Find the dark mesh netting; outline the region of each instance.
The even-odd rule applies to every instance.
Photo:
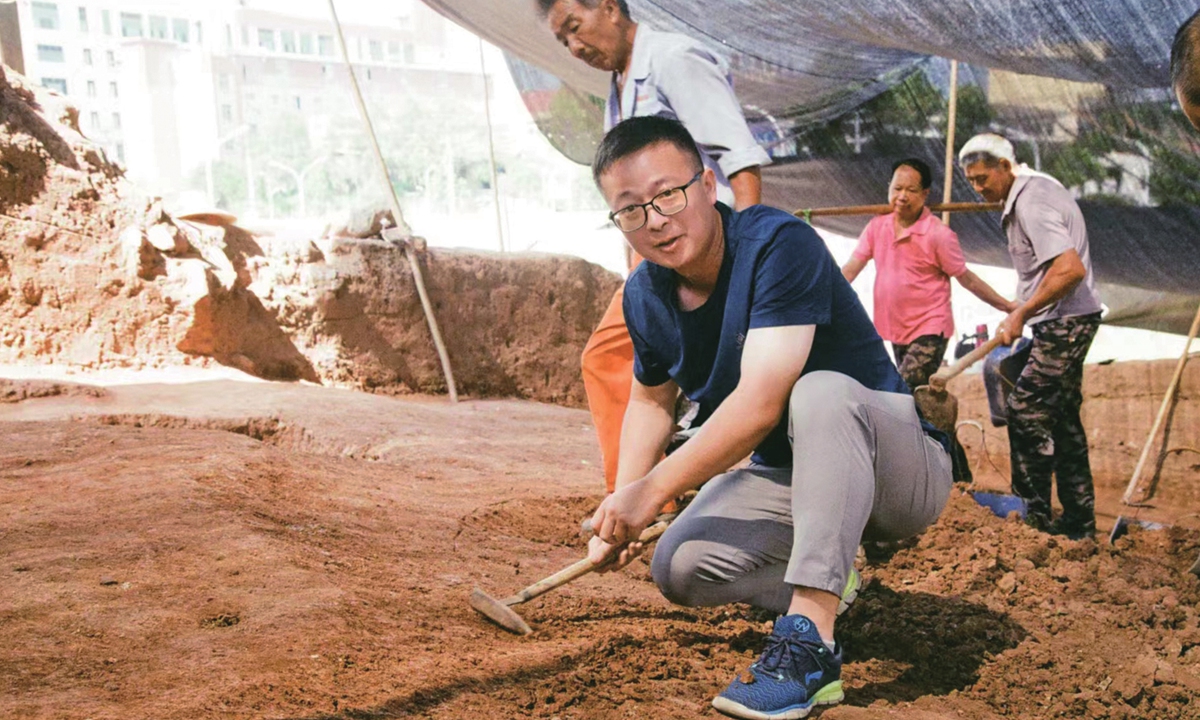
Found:
[[[737,93],[756,136],[776,162],[764,170],[764,202],[791,210],[884,202],[892,161],[909,155],[923,158],[936,170],[931,200],[941,199],[950,77],[948,57],[960,60],[955,146],[981,130],[1000,132],[1014,142],[1019,160],[1056,177],[1078,195],[1088,224],[1095,269],[1114,323],[1185,333],[1200,293],[1200,139],[1174,104],[1167,69],[1174,30],[1196,9],[1195,0],[805,0],[751,0],[735,3],[713,0],[628,0],[634,19],[656,28],[689,34],[730,59]],[[588,162],[599,133],[609,78],[569,56],[537,18],[532,1],[430,0],[430,4],[507,51],[510,69],[537,122],[556,147],[577,162]],[[969,261],[992,265],[1010,265],[997,213],[957,214],[951,221]],[[869,217],[816,218],[814,224],[842,234],[856,236]],[[952,194],[955,201],[979,200],[956,169]]]

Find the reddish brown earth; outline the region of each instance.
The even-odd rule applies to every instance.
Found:
[[[622,574],[585,578],[517,609],[537,630],[523,639],[485,623],[465,602],[472,586],[502,597],[579,559],[578,521],[598,500],[597,452],[586,412],[519,401],[475,401],[452,406],[440,399],[386,397],[311,386],[226,382],[115,387],[99,391],[10,382],[2,392],[31,398],[0,407],[0,717],[27,718],[571,718],[714,717],[708,701],[757,651],[770,619],[745,607],[673,608],[656,592],[641,561]],[[1200,533],[1188,529],[1135,533],[1116,544],[1053,540],[989,514],[957,491],[941,521],[915,545],[864,571],[869,583],[838,629],[846,650],[847,702],[824,713],[830,720],[1036,718],[1200,718],[1200,582],[1185,572],[1200,549]],[[1124,482],[1102,477],[1105,489]]]

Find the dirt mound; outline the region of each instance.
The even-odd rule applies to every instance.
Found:
[[[158,200],[141,196],[78,130],[75,109],[6,68],[0,77],[0,363],[46,363],[85,368],[156,368],[217,362],[265,379],[335,383],[383,393],[445,392],[445,385],[403,248],[385,241],[335,235],[323,238],[251,233],[217,216],[186,220],[169,215]],[[582,260],[542,256],[498,256],[427,250],[419,239],[412,244],[422,266],[460,390],[467,395],[523,397],[572,405],[585,403],[577,361],[620,278]],[[365,231],[379,232],[379,217]]]
[[[650,582],[644,560],[618,574],[587,577],[516,608],[536,629],[528,639],[509,635],[483,621],[465,602],[472,586],[503,597],[578,560],[577,522],[599,498],[595,451],[585,412],[529,403],[441,403],[355,394],[320,388],[255,383],[236,393],[206,389],[193,413],[173,397],[178,419],[113,411],[111,402],[154,405],[135,388],[118,388],[99,408],[110,420],[9,422],[0,435],[0,532],[6,603],[0,612],[7,642],[0,649],[0,717],[49,717],[69,702],[80,717],[295,717],[346,720],[368,717],[497,718],[710,717],[709,700],[757,654],[771,618],[745,607],[681,608],[669,605]],[[1185,571],[1200,548],[1200,533],[1191,530],[1135,531],[1115,544],[1053,539],[994,516],[956,490],[939,524],[884,564],[864,566],[864,591],[837,628],[846,649],[846,702],[824,713],[829,720],[1049,718],[1200,718],[1200,582]],[[204,419],[217,406],[231,410],[276,406],[282,424],[304,417],[304,432],[322,440],[303,451],[237,423]],[[331,427],[348,438],[366,415],[409,428],[405,442],[364,462],[330,441]],[[71,402],[59,396],[7,407],[10,412]]]
[[[104,389],[94,386],[47,381],[31,380],[14,380],[0,379],[0,403],[17,403],[32,399],[42,398],[80,396],[95,398],[104,398],[108,394]]]

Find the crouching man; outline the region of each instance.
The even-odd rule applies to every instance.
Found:
[[[618,124],[602,141],[593,166],[594,178],[613,212],[610,217],[645,261],[628,277],[623,311],[635,349],[634,383],[622,431],[616,489],[595,512],[590,558],[612,570],[624,566],[643,549],[634,540],[667,501],[692,488],[704,487],[659,541],[652,563],[653,577],[668,600],[693,607],[745,602],[781,613],[760,657],[713,701],[717,710],[742,718],[800,718],[816,707],[841,701],[841,648],[835,643],[834,623],[843,595],[851,595],[854,553],[862,539],[897,540],[919,533],[939,517],[951,485],[951,462],[945,446],[926,432],[911,397],[865,311],[820,238],[810,227],[785,212],[758,205],[737,213],[716,202],[716,184],[686,129],[675,120],[640,116]],[[673,429],[675,400],[679,389],[699,405],[700,433],[659,463]],[[752,452],[750,467],[725,472]]]

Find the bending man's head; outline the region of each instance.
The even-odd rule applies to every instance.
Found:
[[[1006,200],[1015,180],[1014,169],[1016,165],[1015,153],[1011,142],[1001,136],[989,132],[971,137],[959,152],[959,163],[973,188],[988,202],[1002,202]]]
[[[1182,24],[1176,33],[1171,52],[1171,76],[1172,86],[1183,111],[1195,128],[1200,129],[1200,10]]]
[[[624,71],[632,51],[632,22],[626,0],[536,0],[538,11],[558,40],[577,58],[598,69],[605,71]]]
[[[630,118],[618,124],[602,139],[593,164],[593,178],[612,211],[610,217],[636,251],[649,261],[685,274],[706,256],[721,220],[714,208],[717,198],[716,180],[712,171],[705,169],[699,150],[687,129],[678,121],[654,116]]]

